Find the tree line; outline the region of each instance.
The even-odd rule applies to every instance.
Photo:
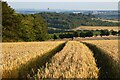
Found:
[[[2,2],[2,26],[3,24],[2,31],[2,40],[3,42],[14,41],[43,41],[48,39],[48,35],[47,31],[48,29],[46,21],[44,20],[40,14],[20,14],[16,13],[14,9],[13,9],[9,6],[8,5],[6,2]]]
[[[57,34],[53,34],[53,38],[52,36],[53,39],[58,39],[69,38],[80,37],[84,38],[86,37],[90,37],[97,36],[95,37],[100,36],[102,37],[103,36],[115,35],[113,36],[118,35],[120,35],[120,29],[119,31],[109,30],[111,31],[107,30],[81,30],[79,31],[74,31],[61,33]]]

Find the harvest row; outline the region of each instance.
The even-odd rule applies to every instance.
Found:
[[[98,74],[99,70],[96,65],[95,60],[92,53],[89,49],[88,47],[83,44],[79,42],[75,41],[69,41],[63,49],[59,52],[52,58],[50,63],[46,63],[46,66],[43,67],[39,69],[37,74],[33,77],[40,78],[98,78]]]
[[[33,42],[17,43],[4,43],[2,44],[3,50],[2,49],[3,60],[2,58],[3,62],[2,60],[3,64],[3,78],[13,78],[11,77],[17,78],[19,75],[19,73],[21,66],[27,65],[30,61],[31,63],[33,59],[33,62],[35,58],[36,60],[36,58],[41,56],[54,49],[61,44],[65,42],[63,41],[60,41],[56,42]]]
[[[85,44],[93,51],[94,55],[94,56],[97,60],[98,67],[100,68],[101,76],[99,77],[106,78],[120,78],[120,62],[119,47],[119,40],[88,40],[90,41],[86,40],[88,41],[83,41],[83,43],[86,42]]]

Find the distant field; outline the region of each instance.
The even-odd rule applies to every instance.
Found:
[[[118,23],[120,21],[116,20],[112,20],[102,19],[91,18],[94,20],[99,20],[103,21],[110,22]]]
[[[120,30],[118,27],[114,26],[115,27],[107,26],[81,26],[72,30],[104,30],[104,29],[117,31]]]
[[[115,36],[109,35],[111,36],[101,36],[103,37],[99,36],[95,37],[96,36],[92,37],[86,37],[84,38],[78,37],[73,40],[75,40],[79,41],[80,40],[119,40],[120,38],[120,36]]]
[[[100,19],[103,21],[111,22],[118,23],[118,21],[116,20],[108,20]]]

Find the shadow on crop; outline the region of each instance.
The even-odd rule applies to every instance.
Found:
[[[49,61],[55,54],[63,49],[66,43],[67,42],[63,43],[58,46],[54,49],[45,54],[41,57],[38,56],[38,57],[34,59],[29,62],[28,62],[24,65],[20,66],[19,71],[18,69],[19,73],[19,78],[26,78],[30,76],[32,76],[36,73],[37,73],[38,70],[36,69],[38,69],[46,64],[46,62],[50,62]]]
[[[89,48],[93,53],[96,60],[97,67],[99,68],[99,80],[110,80],[108,79],[112,80],[110,79],[114,80],[118,80],[118,77],[120,80],[120,66],[119,68],[120,65],[112,59],[113,58],[109,56],[106,51],[103,50],[95,45],[89,43],[83,42],[81,43],[85,44],[88,48],[89,46]]]

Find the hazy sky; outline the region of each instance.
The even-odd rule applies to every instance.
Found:
[[[118,8],[118,3],[116,2],[8,2],[8,3],[12,8],[17,9],[48,9],[46,8],[53,9],[59,9],[74,10],[117,10]]]
[[[119,0],[5,0],[3,1],[14,2],[119,2]]]

